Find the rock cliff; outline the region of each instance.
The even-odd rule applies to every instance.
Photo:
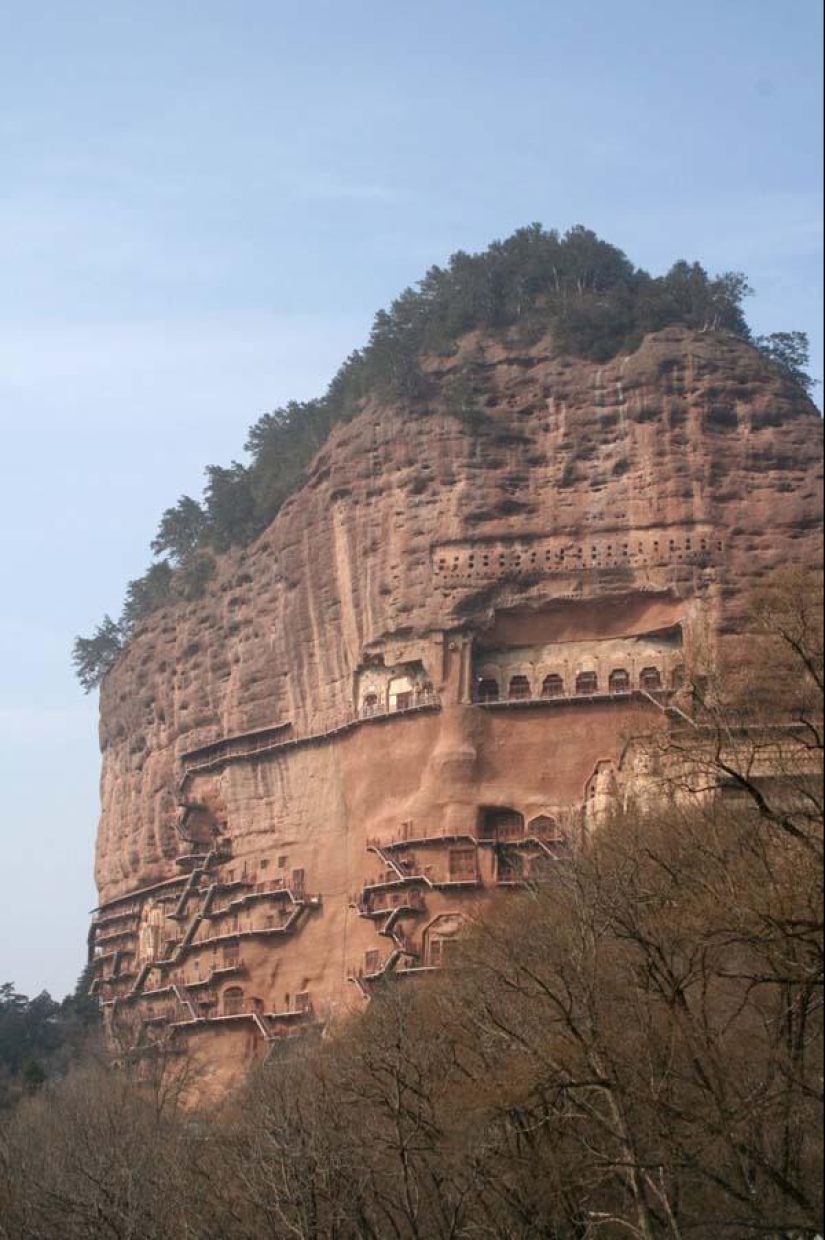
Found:
[[[414,409],[368,400],[358,418],[335,429],[300,489],[255,544],[223,558],[202,599],[157,612],[143,625],[104,682],[101,695],[102,801],[96,867],[101,904],[89,941],[113,1038],[138,1048],[160,1038],[196,1050],[222,1079],[277,1037],[364,1000],[379,979],[438,967],[468,911],[488,897],[540,875],[570,848],[604,798],[630,738],[667,727],[667,705],[716,662],[721,644],[741,640],[749,593],[775,568],[790,561],[812,562],[821,555],[822,422],[813,406],[754,350],[733,337],[672,328],[648,337],[636,352],[602,365],[551,356],[547,339],[527,347],[475,332],[462,339],[453,355],[425,359],[434,395]]]

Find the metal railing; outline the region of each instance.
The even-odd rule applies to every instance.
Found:
[[[569,692],[546,694],[520,694],[515,696],[499,693],[473,693],[472,705],[489,705],[517,707],[527,705],[548,705],[599,701],[626,700],[635,697],[649,697],[654,693],[663,698],[670,697],[675,690],[668,690],[662,684],[656,689],[640,685],[636,688],[631,687],[619,689],[595,689],[587,692],[576,690]]]

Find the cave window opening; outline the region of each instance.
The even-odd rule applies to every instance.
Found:
[[[618,668],[611,671],[609,679],[609,689],[611,694],[625,694],[630,692],[631,687],[630,676],[627,670],[623,668]]]
[[[396,693],[395,702],[395,707],[396,711],[401,711],[410,709],[413,704],[413,693],[410,691]]]
[[[480,838],[485,840],[504,841],[520,839],[524,836],[524,819],[522,814],[509,807],[486,807],[481,810],[480,817]]]
[[[580,696],[592,696],[598,692],[598,682],[597,673],[590,671],[579,673],[576,678],[576,694]]]
[[[519,700],[525,700],[531,698],[531,688],[528,678],[524,675],[515,675],[510,678],[508,695],[510,701]]]
[[[447,966],[450,962],[450,957],[455,950],[455,938],[435,933],[429,935],[425,951],[425,960],[428,967],[439,968]]]
[[[364,697],[362,712],[365,717],[370,717],[376,715],[379,710],[379,699],[376,693],[369,693]]]
[[[562,677],[557,674],[549,674],[544,679],[542,686],[542,697],[546,699],[560,698],[564,696],[564,683]]]
[[[498,681],[492,678],[481,678],[478,683],[477,690],[477,700],[480,702],[493,702],[499,700],[499,686]]]
[[[224,991],[223,998],[223,1009],[224,1015],[230,1016],[242,1013],[244,1009],[244,995],[242,987],[231,987]]]
[[[454,848],[449,850],[449,877],[451,881],[467,881],[476,879],[476,853],[475,848]]]
[[[661,690],[662,686],[661,674],[657,668],[653,667],[647,667],[642,669],[640,676],[640,686],[643,691],[650,693],[654,693]]]
[[[377,973],[381,966],[381,958],[379,950],[370,950],[365,953],[365,972],[369,975]]]
[[[528,826],[528,834],[543,839],[557,839],[561,833],[556,819],[548,815],[541,815],[531,820]]]

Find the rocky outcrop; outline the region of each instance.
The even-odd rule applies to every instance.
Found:
[[[223,558],[206,594],[195,603],[154,613],[107,677],[101,694],[102,808],[95,868],[102,906],[92,935],[99,982],[114,1034],[139,1043],[175,1028],[221,1072],[259,1052],[266,1041],[360,1000],[380,976],[437,967],[468,908],[554,863],[586,823],[588,800],[604,798],[603,764],[618,761],[629,738],[666,726],[665,705],[742,633],[749,593],[779,565],[821,555],[821,421],[815,409],[754,350],[731,337],[672,329],[647,338],[637,352],[602,366],[549,355],[547,340],[528,347],[473,333],[450,356],[426,359],[433,395],[414,409],[368,401],[357,419],[336,428],[298,492],[254,545]]]

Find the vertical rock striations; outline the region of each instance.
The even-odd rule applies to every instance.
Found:
[[[380,978],[438,967],[469,908],[550,868],[613,795],[629,739],[668,727],[667,709],[743,630],[749,594],[781,563],[815,561],[821,553],[821,422],[813,406],[742,341],[672,328],[649,337],[635,353],[602,365],[549,357],[547,340],[516,348],[478,332],[463,338],[454,356],[426,361],[436,396],[414,411],[370,400],[355,421],[337,427],[298,492],[255,544],[224,557],[201,600],[154,613],[106,678],[101,696],[102,806],[95,867],[101,903],[91,935],[98,987],[115,1041],[136,1052],[158,1040],[196,1050],[221,1082],[273,1040],[362,1000]]]

